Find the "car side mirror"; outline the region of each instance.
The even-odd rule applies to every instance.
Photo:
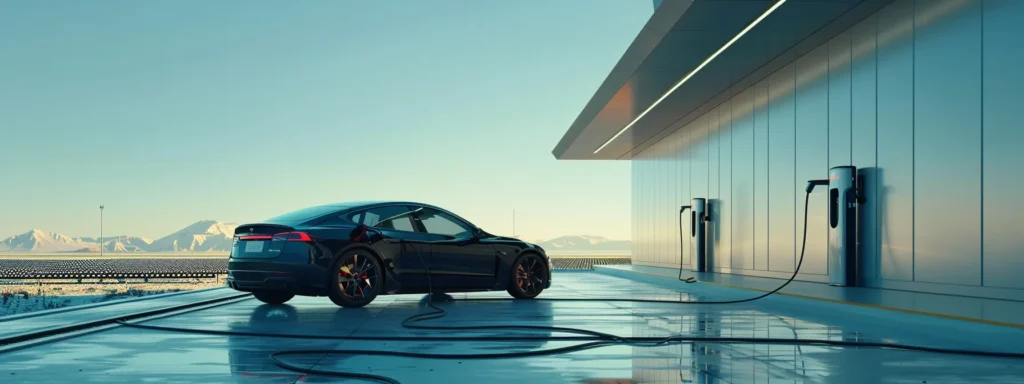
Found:
[[[473,238],[476,239],[483,237],[483,230],[479,228],[474,228],[473,233]]]

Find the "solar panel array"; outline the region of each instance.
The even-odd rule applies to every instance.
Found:
[[[573,257],[571,258],[552,258],[552,262],[554,266],[554,270],[590,270],[595,265],[627,265],[631,264],[631,258],[627,257],[615,258],[597,258]]]
[[[119,258],[115,259],[41,259],[0,259],[0,279],[69,279],[92,278],[212,278],[226,273],[227,259],[209,258]]]
[[[212,278],[226,273],[228,259],[212,258],[116,258],[114,259],[0,259],[0,279],[72,279],[95,278]],[[580,258],[552,258],[555,270],[589,270],[594,265],[615,265],[630,264],[630,258]]]

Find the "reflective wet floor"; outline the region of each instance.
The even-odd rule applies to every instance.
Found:
[[[121,327],[0,355],[0,383],[232,383],[371,382],[294,373],[280,368],[269,359],[272,352],[303,349],[404,351],[425,353],[476,354],[552,349],[580,342],[576,341],[537,341],[535,336],[574,336],[566,333],[511,330],[467,331],[410,330],[400,326],[404,318],[427,311],[424,295],[383,296],[363,309],[340,309],[325,298],[297,298],[282,306],[263,305],[254,299],[150,321],[144,324],[207,330],[331,336],[343,339],[300,339],[191,334]],[[305,368],[383,375],[403,383],[814,383],[1024,383],[1024,362],[1016,360],[867,348],[750,344],[688,343],[657,346],[616,345],[557,355],[495,360],[442,360],[399,357],[338,355],[321,353],[280,357],[287,363]],[[424,324],[444,326],[497,325],[529,325],[580,328],[623,336],[663,337],[672,335],[874,341],[939,347],[1024,352],[1024,330],[780,296],[746,303],[725,305],[511,300],[504,292],[453,294],[455,301],[438,303],[449,315]],[[699,284],[652,284],[593,272],[556,273],[553,287],[542,294],[541,298],[634,298],[672,300],[730,300],[756,296],[757,292]],[[351,337],[388,336],[530,336],[535,340],[493,342],[437,341],[427,342],[350,340]],[[494,301],[470,301],[479,298],[510,299]]]

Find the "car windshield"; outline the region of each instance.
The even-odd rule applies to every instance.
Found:
[[[324,205],[306,208],[287,213],[267,219],[265,222],[279,224],[290,224],[299,223],[337,211],[344,208],[344,207],[336,205]]]

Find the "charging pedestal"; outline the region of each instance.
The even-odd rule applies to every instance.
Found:
[[[829,213],[828,242],[828,266],[829,284],[835,286],[856,286],[856,254],[857,250],[856,237],[857,183],[857,169],[852,166],[838,166],[830,169],[829,174],[828,207]]]
[[[707,249],[706,240],[706,227],[705,223],[707,220],[706,207],[707,209],[706,199],[702,198],[694,198],[691,203],[691,237],[693,237],[693,244],[694,250],[692,254],[693,256],[692,271],[697,272],[706,272],[706,253]]]

